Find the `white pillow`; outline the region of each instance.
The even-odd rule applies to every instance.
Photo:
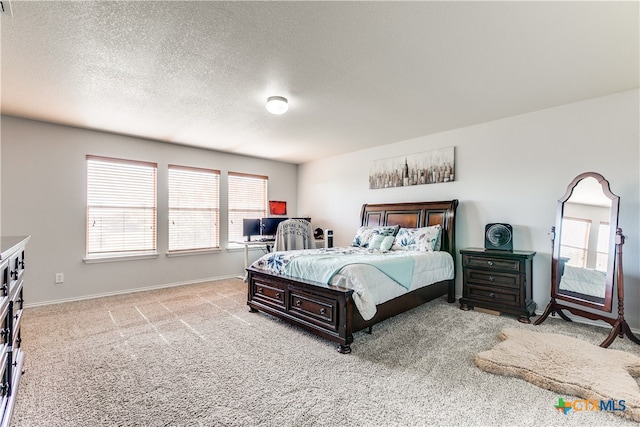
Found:
[[[369,243],[369,249],[380,250],[381,252],[385,252],[389,251],[393,244],[395,237],[393,236],[373,235]]]
[[[369,249],[380,249],[382,243],[385,236],[379,235],[372,235],[369,242]],[[388,236],[391,237],[393,236]]]
[[[386,252],[390,250],[393,244],[395,237],[396,236],[384,236],[380,245],[380,249],[382,252]]]
[[[357,231],[353,241],[351,245],[357,247],[370,248],[370,242],[372,237],[376,235],[387,236],[395,236],[399,229],[399,226],[395,225],[396,226],[375,226],[377,227],[361,226]]]

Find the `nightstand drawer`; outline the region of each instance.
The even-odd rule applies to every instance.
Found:
[[[496,257],[485,256],[463,255],[463,265],[469,267],[488,268],[494,270],[501,270],[517,272],[521,272],[521,263],[519,260],[509,259],[503,259]]]
[[[479,301],[491,302],[496,304],[514,306],[516,307],[520,305],[520,292],[517,290],[497,290],[497,288],[472,285],[468,285],[466,289],[467,293],[466,297]]]
[[[465,282],[469,284],[503,287],[516,289],[520,289],[521,285],[521,275],[501,273],[493,271],[489,271],[476,269],[465,269],[464,272],[465,278]]]

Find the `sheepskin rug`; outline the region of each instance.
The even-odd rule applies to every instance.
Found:
[[[518,377],[538,386],[558,393],[595,401],[606,400],[625,401],[626,410],[611,411],[617,414],[640,422],[640,389],[634,377],[640,376],[640,357],[618,350],[603,348],[572,337],[556,334],[534,332],[524,329],[507,328],[500,332],[499,337],[502,341],[490,350],[478,353],[475,358],[475,363],[480,369],[496,374]]]

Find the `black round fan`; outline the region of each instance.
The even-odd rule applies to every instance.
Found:
[[[513,243],[512,239],[513,233],[512,226],[508,224],[498,223],[491,224],[487,224],[485,228],[485,249],[502,250],[506,250],[511,251],[513,248]]]

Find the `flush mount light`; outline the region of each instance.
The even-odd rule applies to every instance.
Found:
[[[266,108],[270,113],[278,115],[284,114],[288,109],[288,102],[286,98],[279,96],[272,96],[267,99]]]

